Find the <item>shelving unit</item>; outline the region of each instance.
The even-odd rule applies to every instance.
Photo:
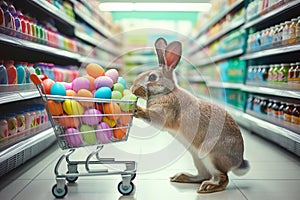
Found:
[[[217,82],[210,81],[206,82],[207,87],[216,88],[222,88],[237,89],[241,89],[244,85],[240,83],[236,83],[224,82]]]
[[[24,8],[24,13],[28,12],[37,16],[44,17],[44,19],[50,18],[54,20],[59,33],[66,36],[68,38],[72,38],[83,46],[81,50],[73,51],[57,48],[46,41],[26,35],[26,37],[20,33],[16,33],[12,35],[8,35],[5,29],[1,27],[0,40],[0,47],[4,50],[1,54],[1,59],[9,59],[30,62],[48,62],[63,65],[74,65],[81,66],[82,64],[95,63],[99,64],[105,68],[115,68],[122,70],[123,66],[116,60],[121,56],[119,51],[121,43],[108,28],[96,23],[90,18],[78,11],[75,5],[82,1],[70,0],[74,7],[73,8],[76,16],[75,20],[53,5],[45,0],[27,0],[25,1],[14,1],[15,8]],[[52,129],[49,123],[20,132],[19,134],[0,139],[0,176],[6,173],[42,151],[54,143],[56,139]],[[8,85],[6,86],[0,85],[0,109],[2,112],[6,111],[16,103],[19,106],[28,105],[30,101],[40,103],[40,95],[34,84],[28,84]],[[85,33],[79,31],[83,28],[79,19],[83,21],[98,33],[103,39],[99,41]],[[97,48],[96,54],[87,50]],[[90,44],[92,48],[84,48],[89,46]],[[104,53],[100,56],[98,52]]]

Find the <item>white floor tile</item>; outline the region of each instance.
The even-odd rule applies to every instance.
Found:
[[[14,181],[13,181],[8,185],[0,190],[0,196],[2,200],[6,200],[13,199],[15,195],[17,195],[26,185],[30,183],[31,180],[16,180]]]

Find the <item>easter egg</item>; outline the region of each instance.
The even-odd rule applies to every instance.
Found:
[[[117,70],[115,69],[110,69],[105,72],[105,76],[106,76],[110,77],[113,81],[115,84],[117,82],[118,78],[119,75]]]
[[[109,87],[103,87],[99,88],[94,94],[95,99],[96,98],[109,99],[111,98],[112,91],[111,90]]]
[[[112,128],[116,126],[116,121],[110,119],[106,117],[104,117],[103,116],[102,121],[105,122]]]
[[[77,128],[79,125],[80,121],[78,117],[71,117],[67,115],[64,114],[64,115],[59,118],[58,117],[58,121],[61,125],[62,126],[65,128]]]
[[[125,96],[129,94],[133,94],[132,93],[129,89],[124,89],[123,94],[123,96]]]
[[[89,80],[90,84],[90,89],[91,91],[95,90],[94,82],[95,78],[89,75],[87,75],[83,76],[83,77]]]
[[[80,128],[80,132],[82,132],[82,135],[83,141],[90,145],[95,144],[97,143],[97,139],[95,133],[95,131],[93,127],[88,125],[82,125]]]
[[[118,104],[116,103],[106,103],[105,105],[104,103],[103,110],[105,115],[108,119],[113,120],[117,120],[119,117],[120,112],[121,114],[121,110]]]
[[[123,139],[126,135],[127,129],[126,128],[122,128],[116,127],[118,128],[113,130],[113,134],[114,138],[119,140]]]
[[[52,86],[55,82],[51,79],[46,79],[42,81],[42,84],[46,94],[50,94],[50,91]]]
[[[97,125],[102,119],[101,113],[102,114],[99,110],[93,109],[89,109],[85,111],[84,110],[84,115],[87,115],[82,117],[81,118],[83,123],[89,125]]]
[[[126,112],[132,110],[134,108],[135,104],[133,103],[120,103],[120,106],[121,110]],[[137,97],[133,94],[128,94],[126,95],[120,100],[125,101],[136,101],[137,99]]]
[[[94,95],[89,90],[85,89],[81,89],[77,92],[77,96],[80,97],[93,98]],[[92,100],[90,101],[79,101],[81,105],[83,105],[85,107],[93,107],[94,103]]]
[[[124,88],[128,87],[127,86],[125,79],[122,77],[118,77],[118,78],[117,82],[123,85]]]
[[[64,84],[65,89],[68,90],[72,90],[72,83],[62,82],[58,82],[61,83],[63,86]]]
[[[79,78],[74,79],[72,83],[73,90],[76,92],[77,92],[81,89],[85,89],[89,90],[90,88],[90,81],[87,79],[83,77],[77,77]]]
[[[112,131],[110,126],[105,122],[101,122],[98,126],[96,132],[96,136],[99,142],[103,144],[109,143],[111,140],[113,133],[113,131]]]
[[[71,147],[78,147],[82,145],[82,136],[77,129],[73,128],[68,128],[67,130],[66,128],[65,135],[65,139],[70,146]]]
[[[106,76],[101,76],[97,78],[96,78],[94,82],[95,88],[107,87],[112,88],[114,83],[113,84],[113,80],[110,77]]]
[[[76,92],[72,90],[66,90],[66,96],[77,96]]]
[[[129,112],[125,113],[127,112],[122,112],[119,119],[118,120],[118,124],[121,124],[123,126],[128,126],[130,124],[132,117],[133,113]]]
[[[100,65],[91,63],[92,64],[88,64],[86,67],[87,74],[93,77],[94,78],[96,78],[100,76],[104,76],[105,73],[103,68]]]
[[[48,106],[48,108],[51,114],[55,116],[58,116],[63,114],[63,105],[62,107],[61,102],[57,102],[52,100],[48,100],[46,106]]]
[[[119,91],[122,95],[124,91],[124,86],[120,83],[115,83],[113,87],[113,91]]]
[[[66,90],[63,84],[59,82],[55,82],[51,87],[50,92],[51,95],[55,95],[66,96]]]
[[[74,100],[65,100],[63,103],[63,110],[69,115],[82,115],[84,113],[84,109],[79,102],[78,102]]]
[[[112,99],[120,100],[122,98],[122,94],[118,91],[112,91],[111,98]]]

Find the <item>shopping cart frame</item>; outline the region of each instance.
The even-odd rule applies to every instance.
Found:
[[[55,120],[55,116],[52,116],[46,103],[46,108],[48,115],[50,121],[55,134],[58,140],[58,143],[61,149],[69,149],[67,152],[60,156],[56,164],[54,169],[54,173],[56,177],[56,184],[52,188],[52,194],[57,198],[63,198],[68,192],[68,187],[66,182],[71,183],[75,183],[79,177],[84,176],[94,176],[117,175],[121,175],[122,181],[118,184],[117,188],[119,192],[123,195],[129,195],[134,191],[135,187],[132,181],[135,179],[136,175],[137,167],[137,163],[134,161],[117,161],[113,158],[101,158],[99,154],[103,148],[105,144],[97,144],[95,150],[88,154],[85,160],[71,160],[70,156],[75,152],[76,148],[69,148],[66,144],[65,140],[61,139],[62,135],[64,132],[62,125]],[[42,84],[42,80],[49,78],[45,75],[38,75],[32,74],[30,77],[33,82],[36,86],[40,94],[42,99],[45,103],[49,100],[57,100],[66,99],[84,101],[91,101],[95,103],[128,103],[136,105],[136,101],[132,101],[130,100],[126,101],[110,99],[99,99],[91,98],[75,97],[71,97],[52,95],[46,95]],[[125,170],[109,170],[108,168],[104,169],[92,169],[92,166],[115,165],[121,165],[119,164],[125,165]],[[124,139],[112,141],[112,142],[116,142],[127,141],[129,134],[129,130],[132,124],[132,117],[127,127],[127,131]],[[61,172],[60,169],[63,163],[67,164],[67,172]],[[84,170],[80,171],[78,167],[80,165],[84,166]],[[95,160],[91,160],[94,158]]]

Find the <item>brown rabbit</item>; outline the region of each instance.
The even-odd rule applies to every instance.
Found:
[[[155,42],[155,46],[158,57],[159,67],[141,74],[135,79],[131,89],[134,94],[139,97],[147,100],[147,108],[136,107],[135,118],[140,118],[156,126],[168,131],[186,147],[192,155],[195,166],[198,172],[197,176],[184,173],[180,173],[170,178],[172,182],[193,183],[201,183],[198,193],[210,193],[224,190],[229,182],[227,174],[230,171],[237,175],[245,175],[249,170],[249,164],[243,157],[244,148],[242,135],[238,126],[231,116],[222,108],[208,102],[200,100],[178,86],[175,79],[174,70],[179,62],[182,54],[182,46],[180,42],[176,41],[169,44],[161,37]]]

